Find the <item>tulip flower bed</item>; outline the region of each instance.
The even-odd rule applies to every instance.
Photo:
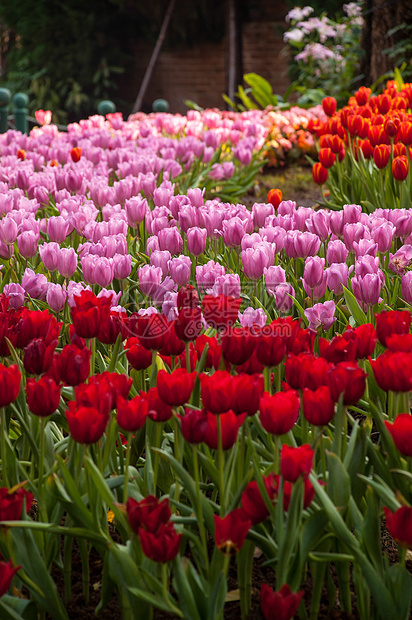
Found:
[[[80,558],[85,606],[90,596],[90,554],[98,554],[103,565],[97,613],[103,611],[115,592],[123,618],[151,618],[155,609],[186,620],[225,618],[229,570],[236,570],[241,616],[247,618],[252,602],[252,572],[256,555],[274,577],[258,592],[263,618],[318,618],[323,592],[342,615],[356,612],[360,618],[408,619],[411,602],[411,578],[405,550],[412,545],[411,428],[409,393],[412,388],[411,302],[412,211],[380,209],[367,216],[357,204],[346,204],[336,213],[303,208],[271,191],[267,203],[246,206],[221,200],[221,195],[236,197],[260,161],[259,126],[247,116],[236,117],[244,134],[233,149],[220,139],[221,125],[200,138],[165,128],[169,115],[153,115],[125,122],[118,117],[94,117],[59,134],[54,127],[38,129],[29,137],[12,131],[0,137],[0,251],[3,258],[0,303],[0,555],[0,618],[69,618],[64,601],[71,600],[74,541]],[[382,524],[400,547],[395,561],[381,551]],[[64,593],[56,587],[56,572],[64,582]],[[314,586],[304,589],[310,573]],[[219,175],[230,168],[231,180]]]
[[[393,80],[387,82],[386,87],[381,94],[372,96],[371,89],[361,86],[342,109],[337,110],[336,98],[326,97],[321,104],[329,118],[325,122],[310,121],[309,130],[318,137],[319,161],[313,165],[313,177],[316,183],[325,184],[329,191],[325,199],[325,205],[331,209],[340,209],[342,204],[349,203],[361,204],[365,212],[373,212],[376,208],[393,209],[410,207],[412,192],[410,167],[412,136],[412,84],[403,82],[400,77],[397,81]]]

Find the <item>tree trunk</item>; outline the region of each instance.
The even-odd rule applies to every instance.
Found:
[[[395,45],[400,41],[405,38],[406,34],[402,28],[388,38],[387,33],[392,29],[404,23],[410,24],[412,15],[410,0],[366,0],[363,13],[365,21],[362,36],[363,57],[361,63],[361,73],[365,76],[363,83],[369,85],[375,83],[382,75],[393,70],[402,63],[403,58],[395,59],[391,58],[383,51]]]
[[[238,0],[227,0],[227,25],[226,29],[227,45],[227,93],[230,99],[233,100],[238,87],[242,82],[243,77],[242,66],[242,50],[241,27],[239,12]]]

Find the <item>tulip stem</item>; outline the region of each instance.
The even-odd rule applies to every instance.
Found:
[[[224,457],[222,439],[222,434],[221,419],[220,415],[217,415],[217,423],[218,445],[218,469],[219,473],[220,501],[220,513],[223,517],[225,513],[224,488]]]
[[[274,473],[277,474],[279,473],[279,467],[280,447],[280,438],[277,434],[274,437]]]
[[[157,351],[153,349],[152,354],[152,367],[150,383],[150,387],[154,387],[156,386],[157,374],[157,362],[156,364],[157,357]]]
[[[187,372],[191,373],[190,354],[189,341],[185,341],[185,350],[186,362],[186,366]]]
[[[202,498],[200,489],[199,472],[198,455],[197,446],[193,444],[193,462],[194,476],[196,489],[197,514],[200,537],[204,552],[204,560],[208,568],[208,563],[207,544],[203,519]]]
[[[6,432],[8,434],[5,408],[3,406],[0,410],[1,428],[1,452],[2,474],[2,478],[7,488],[9,485],[9,481],[7,469],[6,444]]]
[[[131,446],[132,435],[130,431],[127,434],[126,457],[125,469],[124,474],[124,478],[123,499],[123,503],[126,503],[127,499],[128,485],[128,471],[130,462]]]
[[[40,424],[39,435],[40,433],[39,442],[40,448],[38,470],[38,498],[41,499],[41,503],[40,508],[42,513],[44,509],[43,498],[43,486],[42,482],[44,470],[45,446],[45,418],[41,416],[40,420]],[[45,520],[43,514],[41,519]]]
[[[91,338],[90,341],[91,354],[90,369],[90,376],[93,376],[95,373],[95,368],[96,348],[96,338]]]
[[[390,421],[394,421],[394,392],[390,390],[388,392],[388,414]]]
[[[406,553],[406,547],[402,546],[403,545],[398,545],[398,556],[399,562],[403,569],[404,567],[405,569]]]
[[[269,367],[265,367],[264,370],[264,377],[265,391],[272,395],[272,389],[271,372],[271,368]]]
[[[159,466],[159,457],[160,459],[159,449],[161,448],[162,432],[162,423],[158,422],[155,422],[156,426],[155,443],[155,448],[157,448],[154,455],[153,476],[153,484],[154,492],[156,495],[156,490],[158,474]]]

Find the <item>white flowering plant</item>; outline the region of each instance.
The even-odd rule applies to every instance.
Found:
[[[292,88],[302,94],[298,101],[299,105],[320,103],[325,94],[333,96],[338,99],[347,97],[348,91],[353,90],[354,83],[363,77],[359,75],[359,60],[361,56],[361,32],[363,23],[361,2],[352,2],[343,6],[344,15],[334,20],[327,16],[325,12],[318,16],[314,16],[314,9],[310,6],[292,8],[286,16],[286,20],[290,25],[289,29],[284,33],[284,40],[287,44],[288,51],[291,55],[290,74],[293,81]]]

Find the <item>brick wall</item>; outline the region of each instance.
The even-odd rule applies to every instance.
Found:
[[[226,39],[218,43],[203,43],[191,48],[176,50],[165,50],[161,52],[144,99],[143,110],[147,112],[151,110],[152,102],[158,98],[165,98],[169,103],[171,112],[184,114],[187,108],[183,102],[189,98],[202,107],[226,107],[221,94],[227,92],[226,57]],[[255,72],[269,80],[275,93],[283,95],[289,86],[287,71],[288,66],[287,59],[282,52],[284,48],[282,33],[286,26],[283,18],[287,11],[284,3],[262,0],[251,14],[251,21],[242,23],[242,39],[243,73]],[[134,48],[135,66],[129,78],[126,90],[129,100],[136,97],[153,48],[136,42]]]

